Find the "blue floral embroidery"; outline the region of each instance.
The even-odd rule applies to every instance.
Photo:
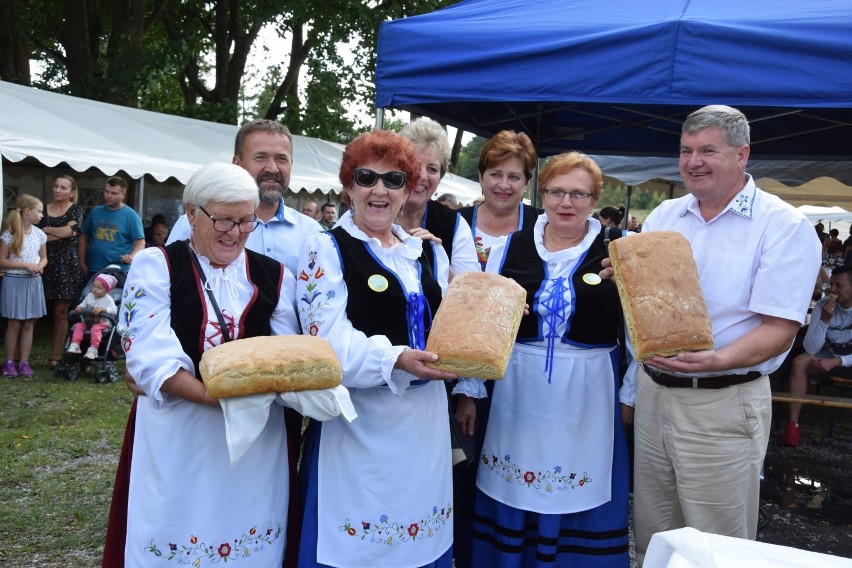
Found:
[[[137,300],[147,297],[147,295],[144,289],[135,285],[131,285],[124,288],[122,295],[122,302],[124,310],[124,318],[117,330],[122,341],[122,347],[125,352],[129,352],[132,347],[133,341],[137,335],[136,329],[132,325],[139,315],[139,311],[137,308]],[[154,314],[150,314],[148,318],[153,317]]]
[[[440,508],[434,505],[431,513],[418,521],[414,522],[390,522],[386,514],[381,515],[378,524],[362,520],[360,530],[350,522],[349,518],[345,518],[345,523],[338,528],[341,533],[377,544],[384,544],[391,547],[396,541],[407,542],[413,542],[434,537],[439,531],[445,527],[453,512],[452,504],[448,503],[446,507]]]
[[[179,564],[190,564],[196,567],[204,566],[206,560],[211,564],[252,558],[252,554],[261,552],[265,550],[283,535],[284,531],[282,525],[276,523],[275,527],[269,527],[264,531],[253,527],[239,538],[215,546],[209,545],[194,535],[190,535],[186,543],[179,544],[174,542],[168,542],[168,550],[164,551],[152,539],[144,551],[169,561],[174,560]]]
[[[740,192],[734,200],[731,209],[736,213],[747,218],[752,218],[752,213],[754,197],[754,193],[750,196]]]
[[[592,481],[586,472],[578,478],[578,473],[563,474],[562,466],[556,465],[550,470],[537,472],[530,470],[522,471],[520,467],[512,462],[510,455],[506,454],[502,460],[495,455],[490,456],[486,453],[482,453],[481,458],[483,465],[508,483],[514,483],[518,485],[551,493],[555,491],[564,491],[582,488]]]

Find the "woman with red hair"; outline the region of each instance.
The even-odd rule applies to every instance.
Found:
[[[338,419],[309,424],[301,469],[304,511],[299,568],[327,567],[399,566],[449,568],[452,564],[453,519],[451,458],[446,391],[441,379],[455,379],[455,375],[426,366],[438,356],[424,351],[427,328],[447,286],[449,261],[442,247],[424,247],[421,238],[410,235],[394,222],[411,190],[420,182],[420,163],[412,142],[391,132],[375,131],[361,135],[346,146],[339,173],[349,208],[332,230],[308,238],[302,246],[297,277],[298,310],[303,331],[327,339],[340,359],[344,381],[359,417],[351,423]]]

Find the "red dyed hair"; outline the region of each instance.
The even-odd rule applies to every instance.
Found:
[[[374,130],[358,136],[345,147],[339,173],[339,180],[344,188],[352,187],[354,170],[372,161],[379,161],[384,162],[393,168],[405,173],[407,177],[405,187],[407,191],[411,191],[419,183],[421,166],[419,158],[412,142],[391,131],[381,130]],[[348,195],[343,193],[344,201],[349,202]]]

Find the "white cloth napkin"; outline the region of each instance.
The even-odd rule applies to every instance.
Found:
[[[852,567],[852,560],[783,546],[706,533],[688,527],[675,530],[656,533],[652,538],[645,556],[644,566],[656,568],[773,568],[779,567],[806,568]]]
[[[226,440],[228,448],[231,468],[235,465],[256,440],[264,428],[268,419],[271,404],[275,402],[294,409],[302,415],[321,421],[326,421],[341,415],[350,422],[357,418],[357,414],[352,403],[347,389],[340,385],[331,389],[306,391],[276,394],[272,393],[220,399],[225,418]]]

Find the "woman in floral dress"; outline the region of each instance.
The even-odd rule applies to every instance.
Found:
[[[38,225],[47,235],[47,253],[49,261],[43,275],[45,298],[50,305],[53,326],[49,365],[52,369],[57,364],[63,352],[69,326],[68,315],[70,304],[78,300],[83,281],[77,249],[77,244],[83,219],[83,209],[77,204],[78,194],[76,180],[69,175],[61,175],[56,178],[53,188],[53,201],[46,206],[43,217]]]

